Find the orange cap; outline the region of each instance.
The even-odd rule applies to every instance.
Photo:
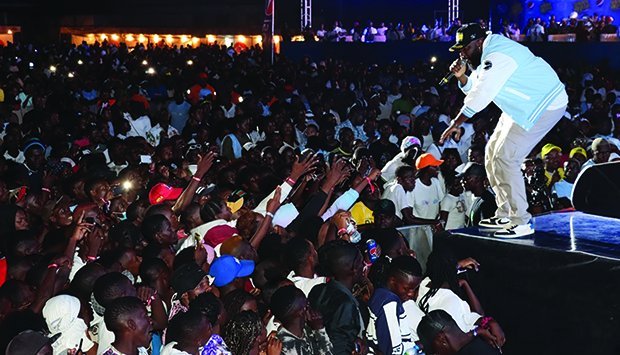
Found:
[[[429,166],[439,166],[445,161],[436,159],[432,154],[429,153],[425,153],[421,155],[416,159],[416,169],[419,170],[423,169]]]

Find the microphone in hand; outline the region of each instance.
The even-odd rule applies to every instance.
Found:
[[[440,87],[446,84],[455,76],[455,72],[451,70],[447,75],[443,77],[439,83]],[[453,68],[456,63],[456,62],[460,62],[460,66],[457,71],[457,72],[462,69],[460,68],[467,65],[467,60],[465,59],[459,58],[451,67],[452,70]]]

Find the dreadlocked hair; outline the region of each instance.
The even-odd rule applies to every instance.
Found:
[[[227,325],[224,331],[224,339],[231,353],[237,355],[248,355],[261,332],[263,327],[260,317],[257,313],[250,311],[243,311],[234,316],[233,318]]]
[[[456,269],[457,261],[456,259],[448,249],[442,248],[441,250],[435,249],[429,256],[427,262],[427,275],[430,280],[430,290],[421,298],[419,303],[421,310],[425,313],[429,313],[429,301],[438,291],[444,283],[448,284],[450,290],[462,299],[462,293],[458,284]]]

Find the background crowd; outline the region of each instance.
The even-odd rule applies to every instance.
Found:
[[[0,345],[9,354],[259,354],[420,353],[498,354],[506,339],[498,321],[487,315],[464,275],[480,267],[474,259],[457,260],[446,245],[433,245],[432,234],[476,224],[480,219],[492,216],[496,207],[483,166],[486,142],[499,116],[497,107],[488,107],[463,126],[462,138],[439,144],[438,137],[460,108],[463,96],[455,83],[437,88],[438,74],[426,64],[370,66],[336,60],[291,62],[280,56],[273,66],[264,64],[259,47],[241,53],[218,45],[189,48],[111,46],[105,43],[56,46],[9,45],[0,49],[0,118],[2,122],[0,165]],[[522,164],[532,213],[569,208],[571,187],[582,167],[615,160],[620,146],[620,83],[617,73],[601,68],[557,68],[571,100],[564,118]],[[396,227],[416,226],[403,236]]]
[[[425,23],[419,24],[399,22],[386,22],[374,23],[370,21],[363,23],[357,20],[349,27],[345,27],[339,20],[328,26],[321,24],[317,29],[307,28],[302,32],[305,41],[314,41],[337,42],[342,41],[365,42],[424,41],[447,42],[453,41],[457,30],[462,24],[460,18],[448,23],[438,19],[431,25]],[[575,40],[580,42],[587,41],[599,41],[601,34],[618,35],[618,26],[614,24],[614,17],[602,15],[595,13],[591,16],[584,16],[579,18],[575,12],[570,17],[558,18],[554,15],[550,15],[547,19],[537,18],[530,18],[522,28],[516,22],[502,21],[499,25],[498,32],[509,38],[519,41],[542,42],[548,40],[548,35],[569,34],[575,34]],[[485,19],[477,20],[483,28],[489,28]],[[284,36],[286,41],[288,36]]]

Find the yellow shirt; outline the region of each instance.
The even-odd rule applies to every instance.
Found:
[[[549,186],[550,186],[552,177],[553,175],[552,173],[546,170],[545,171],[546,181],[546,185]],[[557,170],[560,177],[560,179],[564,179],[565,175],[564,169],[562,168],[558,168],[558,170]]]
[[[350,212],[352,217],[358,225],[370,224],[374,223],[374,216],[373,211],[366,206],[366,205],[361,202],[356,202],[350,210]]]

